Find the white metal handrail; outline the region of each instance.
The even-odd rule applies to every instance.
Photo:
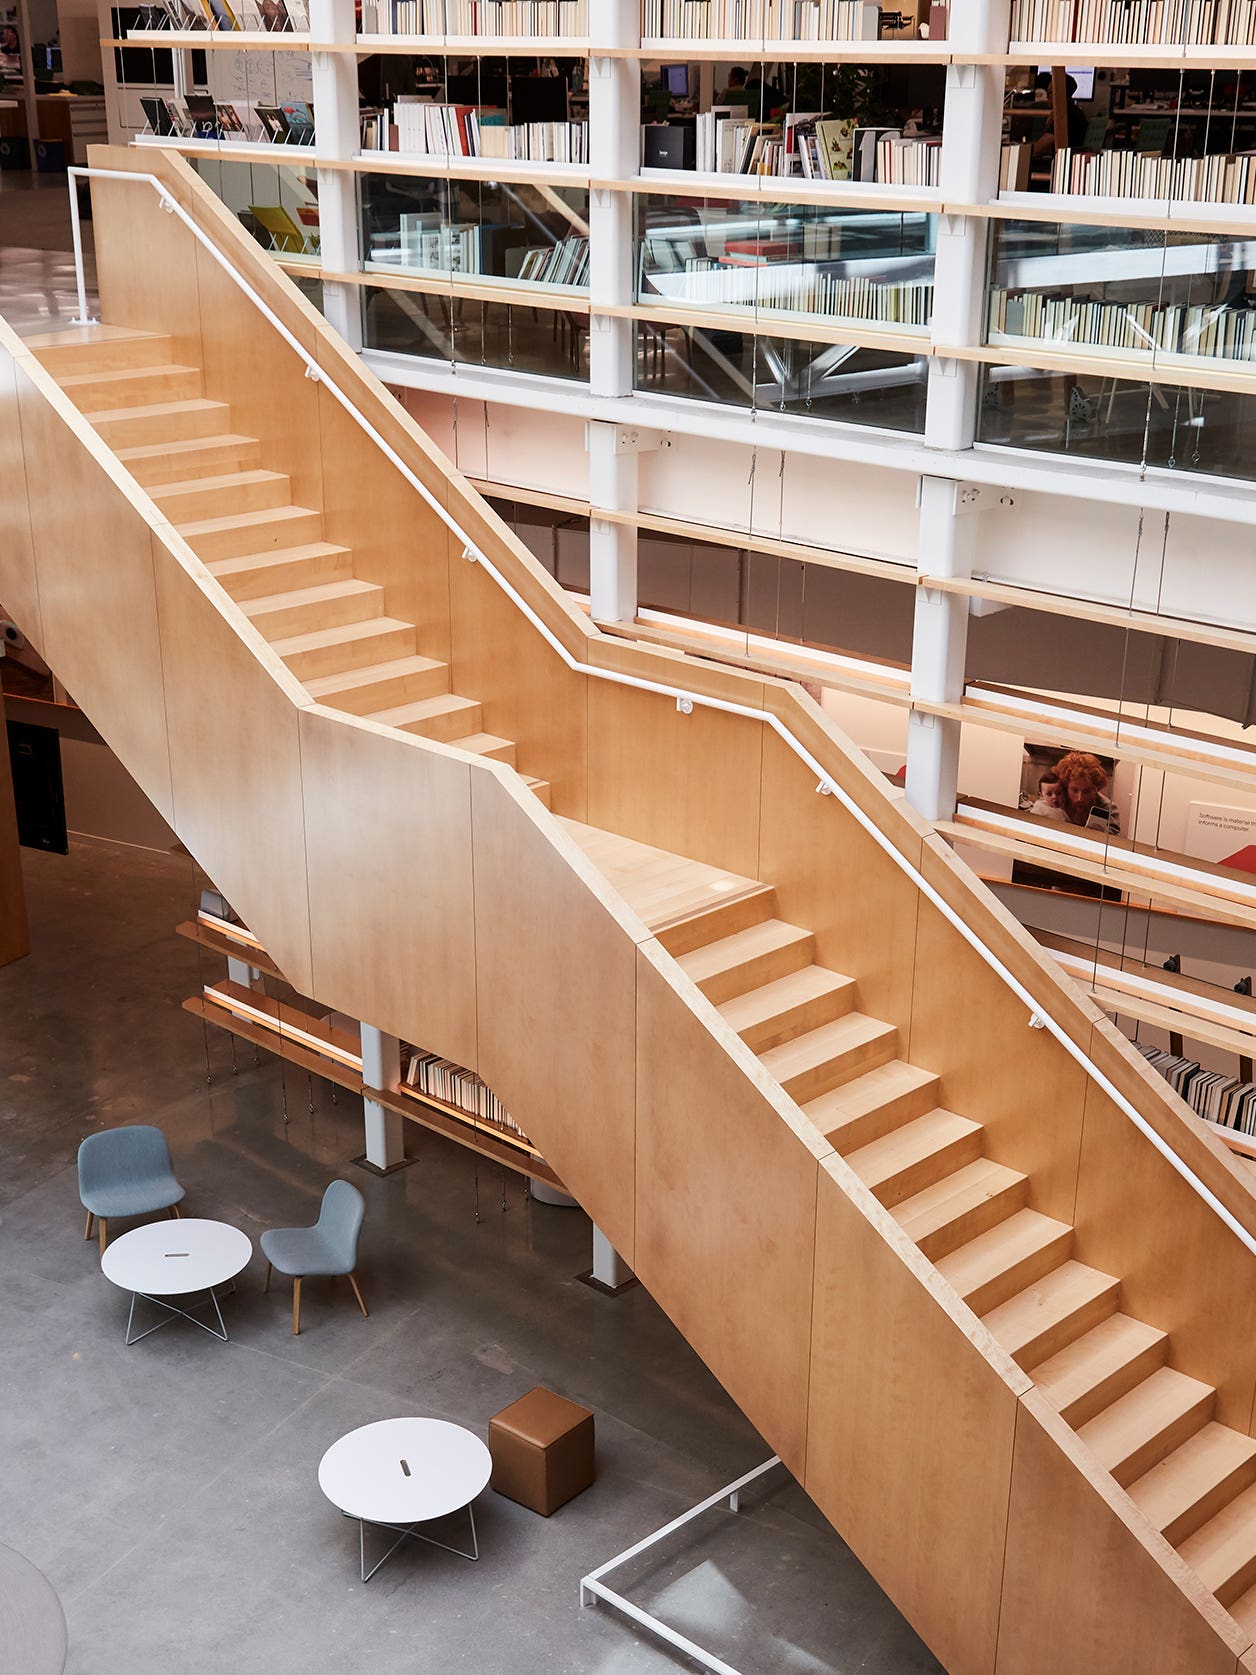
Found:
[[[323,385],[463,545],[463,556],[482,567],[569,668],[588,677],[672,698],[682,713],[691,713],[696,706],[740,716],[769,726],[817,778],[817,792],[834,797],[998,977],[1028,1007],[1030,1027],[1046,1029],[1254,1256],[1256,1238],[1250,1233],[1057,1022],[1047,1005],[1034,997],[858,804],[830,777],[825,769],[774,713],[581,662],[568,649],[338,385],[329,376],[154,174],[73,166],[68,174],[79,310],[75,325],[97,324],[88,316],[76,179],[94,177],[145,184],[157,192],[162,209],[177,216],[244,295],[267,320],[305,364],[308,376]]]

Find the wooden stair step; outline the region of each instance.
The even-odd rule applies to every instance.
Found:
[[[110,371],[124,368],[168,364],[172,361],[174,340],[171,336],[132,328],[98,326],[37,335],[24,339],[24,345],[52,375]]]
[[[1236,1496],[1256,1481],[1256,1439],[1212,1420],[1181,1444],[1175,1451],[1129,1485],[1128,1492],[1143,1513],[1172,1544],[1177,1545],[1217,1515]]]
[[[847,1014],[806,1034],[760,1054],[762,1064],[792,1098],[801,1105],[866,1071],[895,1057],[898,1033],[896,1027],[855,1011]]]
[[[1256,1484],[1244,1491],[1179,1546],[1180,1555],[1222,1604],[1228,1606],[1245,1594],[1256,1582],[1256,1489]]]
[[[1231,1616],[1248,1635],[1256,1639],[1256,1586],[1252,1586],[1234,1602],[1228,1604],[1226,1608]]]
[[[277,640],[383,615],[384,593],[383,587],[351,577],[309,587],[247,599],[241,603],[245,613],[268,639]]]
[[[305,683],[310,695],[327,706],[355,714],[371,714],[385,708],[436,695],[449,689],[449,664],[417,655],[413,655],[317,677]]]
[[[937,1268],[975,1313],[983,1314],[1060,1265],[1069,1255],[1075,1234],[1072,1226],[1025,1208],[936,1261]]]
[[[352,576],[352,554],[349,548],[326,542],[315,542],[268,552],[247,554],[212,561],[207,567],[234,599],[240,602],[284,591],[280,584],[293,587],[313,586]]]
[[[237,512],[264,510],[291,504],[291,484],[287,474],[261,469],[252,469],[154,485],[149,490],[150,496],[172,519],[191,520]]]
[[[1077,1429],[1133,1388],[1164,1363],[1169,1346],[1166,1332],[1121,1313],[1115,1313],[1084,1335],[1030,1369],[1034,1382],[1069,1425]]]
[[[229,430],[231,411],[227,403],[199,397],[188,399],[96,411],[90,414],[91,423],[103,439],[113,448],[139,445],[150,442],[175,441],[219,434]]]
[[[984,1140],[983,1126],[944,1108],[938,1108],[847,1155],[847,1161],[881,1203],[891,1207],[981,1156]]]
[[[202,374],[199,368],[177,364],[164,364],[157,367],[127,368],[109,371],[72,373],[57,375],[59,385],[83,413],[94,416],[98,411],[184,400],[202,395]]]
[[[293,506],[283,506],[272,509],[240,513],[181,522],[176,526],[179,533],[203,561],[236,556],[243,552],[255,554],[269,548],[283,548],[320,541],[322,534],[322,513],[308,508]]]
[[[298,679],[332,673],[413,653],[416,635],[415,625],[386,617],[376,617],[362,622],[346,624],[272,642],[273,648]]]
[[[513,767],[516,761],[516,742],[483,731],[454,737],[445,742],[462,750],[491,759],[504,762]]]
[[[1002,1222],[1026,1205],[1029,1187],[1028,1176],[983,1156],[901,1202],[893,1211],[896,1221],[927,1257],[934,1262]]]
[[[774,918],[735,932],[678,957],[681,968],[715,1006],[811,963],[814,944],[812,933]]]
[[[551,807],[551,783],[545,780],[523,776],[526,785],[539,799],[547,809]]]
[[[725,1002],[719,1008],[720,1014],[752,1051],[762,1052],[807,1033],[851,1010],[857,989],[853,979],[812,964],[776,979]]]
[[[366,712],[371,720],[435,740],[445,742],[478,730],[482,721],[482,708],[479,701],[446,692],[377,711]]]
[[[1120,1286],[1119,1279],[1071,1259],[982,1317],[988,1331],[1026,1371],[1072,1343],[1116,1310]]]
[[[228,471],[245,471],[260,467],[262,454],[260,442],[255,438],[225,433],[217,435],[116,447],[113,451],[137,482],[145,486],[203,475],[219,474]]]
[[[1216,1402],[1216,1389],[1164,1365],[1081,1427],[1077,1435],[1120,1485],[1130,1484],[1161,1461],[1210,1419]]]
[[[893,1059],[820,1096],[803,1107],[807,1116],[841,1153],[846,1154],[939,1106],[939,1077],[902,1060]]]
[[[660,923],[644,912],[642,916],[655,932],[660,945],[675,957],[679,958],[772,918],[775,904],[775,891],[771,886],[759,884],[757,888],[747,888],[701,910],[680,912]]]

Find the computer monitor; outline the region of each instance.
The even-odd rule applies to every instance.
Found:
[[[662,66],[661,79],[671,97],[682,99],[689,97],[690,90],[689,81],[689,66],[685,63]]]
[[[1074,78],[1077,84],[1075,97],[1079,102],[1093,100],[1095,72],[1094,67],[1066,67],[1066,75]],[[1041,65],[1038,73],[1051,73],[1052,65]]]

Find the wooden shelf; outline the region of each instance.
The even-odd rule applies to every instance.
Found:
[[[246,51],[269,50],[311,52],[345,51],[343,44],[315,42],[309,36],[278,32],[209,30],[201,31],[149,30],[128,30],[123,40],[102,40],[100,44],[129,47],[138,46],[165,48]]]
[[[1256,367],[1253,363],[1212,357],[1189,358],[1162,353],[1126,352],[1079,346],[1075,349],[1034,339],[1012,339],[978,346],[934,346],[933,354],[991,365],[1025,367],[1041,371],[1139,383],[1256,395]]]
[[[386,270],[369,269],[358,272],[324,272],[324,281],[411,292],[460,299],[494,302],[560,311],[580,315],[590,314],[588,293],[536,286],[514,286],[477,280],[472,276],[436,273],[410,276]]]
[[[456,1106],[409,1089],[381,1090],[361,1084],[362,1094],[384,1107],[445,1137],[491,1161],[517,1172],[543,1180],[560,1190],[565,1190],[563,1184],[540,1155]]]
[[[192,140],[175,136],[161,136],[144,134],[135,136],[132,143],[138,148],[168,149],[190,158],[237,162],[253,164],[274,163],[281,166],[332,167],[338,165],[318,156],[313,147],[286,146],[278,144],[205,140]]]
[[[994,219],[1082,225],[1115,226],[1171,231],[1228,232],[1239,238],[1256,235],[1256,206],[1206,201],[1093,196],[1084,194],[1036,193],[1005,193],[985,203],[947,202],[941,206],[942,213]]]
[[[669,196],[764,200],[770,202],[813,204],[887,213],[941,213],[941,195],[936,189],[857,182],[840,182],[770,175],[698,172],[690,170],[659,169],[622,179],[595,179],[589,184],[600,190]]]
[[[593,49],[593,55],[634,59],[662,59],[669,62],[729,61],[762,60],[796,63],[949,64],[957,57],[946,41],[924,41],[916,39],[844,40],[818,41],[755,37],[720,40],[663,38],[643,38],[638,46]]]
[[[286,982],[284,974],[265,951],[258,944],[219,931],[199,921],[189,920],[176,926],[176,934],[226,958],[239,960]]]
[[[321,159],[318,166],[361,173],[378,173],[441,179],[460,179],[589,189],[591,184],[588,166],[514,159],[436,156],[384,151],[359,152],[349,160]]]
[[[360,1073],[328,1057],[237,1015],[218,1005],[206,1001],[199,997],[192,997],[182,1003],[183,1009],[217,1028],[264,1048],[286,1063],[290,1063],[354,1093],[361,1093],[362,1079]]]
[[[575,36],[503,37],[435,35],[408,36],[360,34],[350,49],[362,54],[378,53],[426,55],[571,57],[589,56],[589,38]]]
[[[851,345],[922,357],[937,353],[954,354],[952,350],[934,351],[926,327],[912,332],[878,328],[876,324],[828,316],[806,316],[752,307],[743,309],[675,306],[660,297],[657,302],[622,305],[600,305],[592,311],[596,314],[714,331],[776,336],[804,341]]]
[[[1076,42],[1031,42],[1019,40],[1010,42],[1008,50],[1002,53],[954,53],[954,62],[1006,66],[1037,66],[1042,64],[1144,68],[1194,69],[1226,68],[1231,69],[1256,68],[1256,47],[1238,46]]]

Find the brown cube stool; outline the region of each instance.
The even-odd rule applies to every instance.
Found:
[[[489,1423],[489,1447],[492,1459],[491,1488],[546,1517],[591,1485],[595,1476],[594,1414],[589,1410],[539,1386],[492,1418]]]

